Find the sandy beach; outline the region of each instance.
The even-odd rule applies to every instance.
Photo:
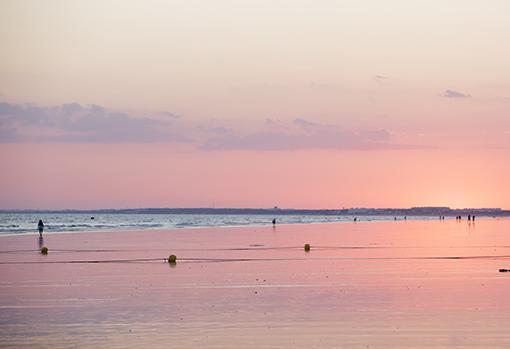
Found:
[[[507,237],[510,220],[485,218],[471,224],[454,220],[345,223],[232,228],[219,228],[115,232],[46,234],[42,244],[50,249],[48,255],[40,255],[38,235],[8,236],[0,237],[0,347],[103,348],[138,348],[143,347],[190,348],[510,348],[510,299],[508,295],[510,273],[500,273],[499,268],[510,268],[510,248]],[[178,257],[174,266],[164,261],[172,253]],[[303,250],[305,242],[311,245],[310,253]]]

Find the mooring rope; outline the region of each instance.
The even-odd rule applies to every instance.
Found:
[[[400,257],[312,257],[290,258],[215,258],[189,257],[176,258],[180,262],[257,262],[280,261],[304,261],[308,260],[317,261],[354,260],[457,260],[480,259],[505,259],[510,258],[510,255],[477,255],[475,256],[422,256]],[[120,263],[143,262],[166,261],[168,258],[135,258],[133,259],[118,259],[96,260],[79,260],[57,261],[10,261],[0,262],[0,265],[17,264],[86,264],[109,263]]]
[[[135,252],[158,251],[176,251],[189,252],[212,251],[243,251],[288,250],[302,250],[304,246],[288,246],[268,247],[260,246],[253,247],[248,247],[209,248],[161,248],[153,249],[149,248],[141,249],[52,249],[51,252],[75,252],[80,253],[95,252],[99,253],[118,252]],[[330,246],[312,245],[313,250],[361,250],[384,249],[420,249],[443,248],[449,248],[453,249],[462,248],[510,248],[510,245],[483,245],[461,246],[368,246],[364,245],[360,246]],[[0,254],[17,253],[24,253],[39,252],[39,249],[24,249],[22,250],[0,250]]]

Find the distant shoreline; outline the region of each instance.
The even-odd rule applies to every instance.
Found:
[[[498,208],[475,208],[453,209],[446,207],[414,207],[412,208],[360,208],[338,209],[306,209],[256,208],[143,208],[121,209],[103,209],[81,210],[77,209],[55,210],[16,209],[12,210],[0,210],[0,214],[34,214],[38,213],[43,214],[154,214],[180,214],[221,215],[304,215],[347,216],[351,215],[358,216],[453,216],[461,215],[494,216],[510,216],[510,210],[505,210]]]

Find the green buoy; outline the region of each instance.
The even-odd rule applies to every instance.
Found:
[[[176,256],[174,255],[170,255],[168,258],[168,263],[171,264],[176,264]]]
[[[40,254],[47,255],[48,253],[48,248],[45,246],[43,246],[40,251],[42,253]]]
[[[304,245],[304,250],[307,252],[309,252],[311,248],[310,246],[311,245],[307,243],[307,244]]]

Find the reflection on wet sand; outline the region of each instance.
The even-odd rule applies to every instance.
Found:
[[[330,347],[359,348],[432,347],[505,348],[510,346],[507,328],[510,324],[509,273],[500,273],[499,268],[510,268],[510,246],[506,237],[510,220],[479,219],[476,226],[447,221],[405,221],[291,226],[279,225],[277,235],[272,227],[199,229],[193,230],[68,234],[46,235],[44,242],[51,252],[45,256],[33,248],[33,237],[0,237],[0,342],[7,347],[35,346],[62,348],[75,345],[79,347],[154,347],[289,348]],[[171,253],[178,257],[175,265],[164,263]],[[307,254],[302,248],[307,242],[312,246]]]

